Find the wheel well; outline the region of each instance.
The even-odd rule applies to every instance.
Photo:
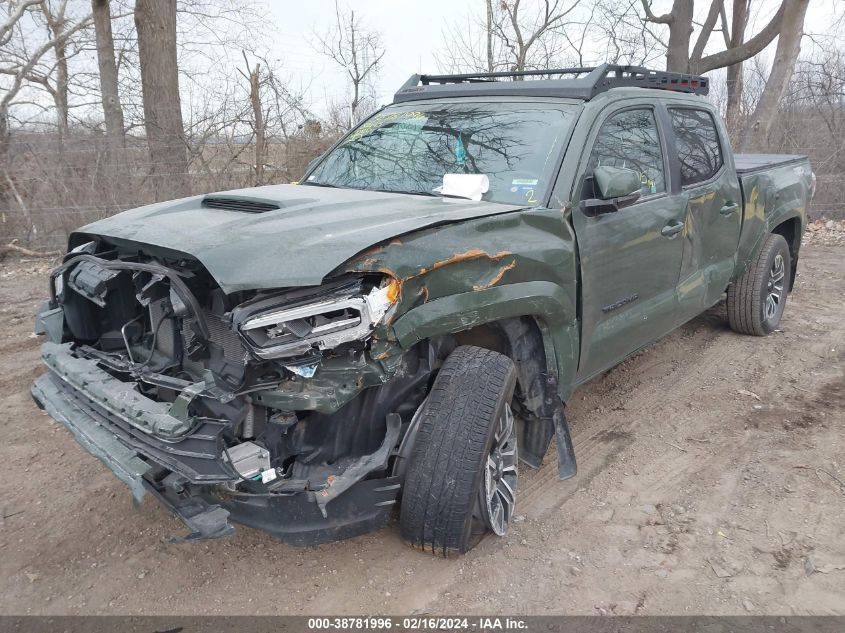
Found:
[[[774,227],[771,232],[783,236],[789,247],[791,259],[791,270],[789,291],[791,291],[794,285],[797,268],[798,257],[801,244],[801,221],[798,217],[788,219]]]
[[[782,235],[786,240],[790,248],[790,253],[793,258],[797,255],[800,245],[800,218],[791,218],[779,224],[773,228],[771,232],[777,234]]]
[[[502,353],[513,361],[517,370],[517,387],[515,395],[515,410],[522,422],[520,430],[520,452],[523,460],[533,467],[538,467],[548,447],[554,432],[553,418],[556,410],[564,406],[558,394],[557,383],[556,359],[548,357],[543,327],[534,317],[524,316],[487,323],[452,335],[457,345],[472,345]]]

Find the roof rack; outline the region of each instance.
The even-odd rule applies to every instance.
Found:
[[[696,75],[652,70],[642,67],[604,64],[599,66],[557,69],[446,75],[413,75],[394,95],[394,103],[423,99],[464,96],[532,96],[559,97],[588,100],[605,91],[619,87],[636,87],[667,90],[704,95],[709,93],[709,78]],[[537,78],[527,81],[523,80],[527,78]]]

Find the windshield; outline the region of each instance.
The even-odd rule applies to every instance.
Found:
[[[389,107],[365,121],[348,135],[323,159],[304,184],[373,190],[439,195],[444,174],[483,174],[489,178],[489,190],[482,196],[484,200],[513,204],[536,205],[543,199],[550,182],[562,142],[574,118],[575,107],[545,103],[437,102],[428,104]]]

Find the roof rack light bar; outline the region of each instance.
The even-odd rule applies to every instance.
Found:
[[[642,67],[604,64],[596,67],[581,67],[558,69],[543,69],[523,71],[442,75],[412,75],[394,96],[394,102],[441,97],[466,96],[551,96],[588,100],[605,91],[619,87],[637,87],[667,90],[704,95],[709,93],[709,79],[696,75],[653,70]],[[545,77],[528,81],[523,79]]]

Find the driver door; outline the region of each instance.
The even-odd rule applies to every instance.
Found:
[[[686,207],[672,192],[668,179],[665,134],[661,126],[664,119],[658,104],[632,102],[638,104],[612,110],[599,119],[587,147],[591,148],[582,163],[582,173],[578,180],[578,200],[573,203],[572,217],[580,254],[582,306],[581,344],[578,379],[583,381],[612,366],[634,351],[668,332],[679,324],[676,293],[682,261]],[[602,165],[632,169],[640,174],[642,188],[638,200],[617,209],[601,207],[604,212],[595,215],[595,206],[583,203],[598,196],[592,176],[593,169]]]

